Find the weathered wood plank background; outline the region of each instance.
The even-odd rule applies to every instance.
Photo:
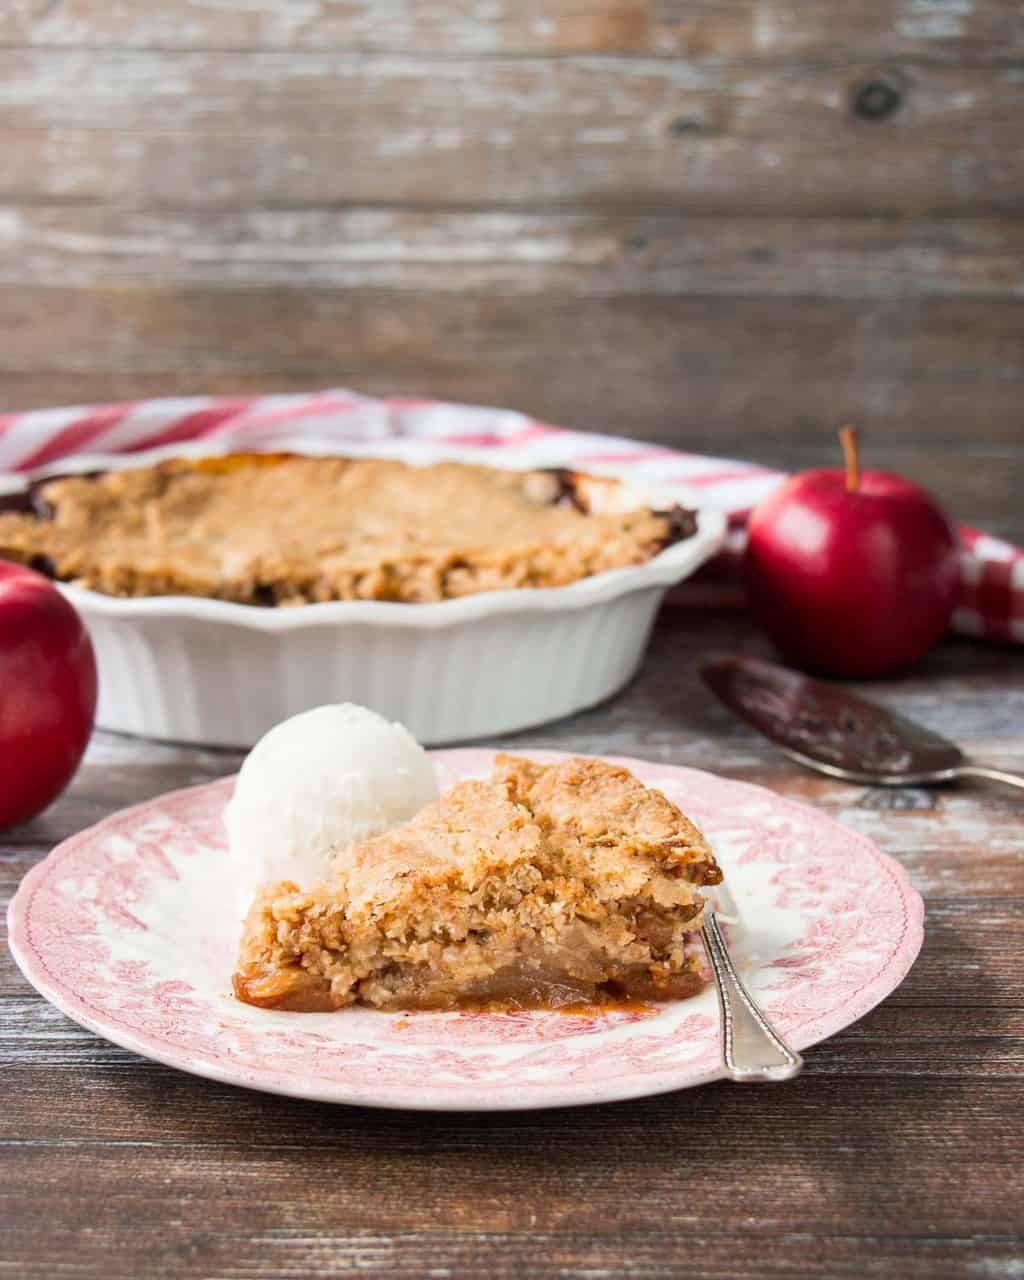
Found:
[[[913,468],[967,518],[1024,537],[1024,518],[1010,496],[1024,488],[1024,144],[1024,10],[1017,0],[691,0],[431,0],[181,0],[10,0],[0,11],[0,399],[3,408],[203,390],[229,392],[339,385],[513,404],[548,419],[791,464],[830,456],[829,427],[851,418],[866,427],[877,462]]]

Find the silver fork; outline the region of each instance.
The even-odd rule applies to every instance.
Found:
[[[721,1017],[721,1042],[723,1063],[731,1080],[742,1083],[781,1082],[795,1077],[803,1068],[803,1059],[775,1032],[739,977],[733,965],[723,936],[713,911],[707,907],[701,934],[715,980]]]

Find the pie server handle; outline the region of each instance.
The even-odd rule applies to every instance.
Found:
[[[976,764],[971,761],[966,761],[956,768],[955,776],[959,778],[968,777],[985,779],[995,781],[1016,788],[1024,790],[1024,776],[1019,775]]]
[[[803,1067],[803,1058],[788,1046],[772,1028],[736,973],[716,918],[708,908],[701,935],[715,979],[721,1015],[721,1039],[723,1060],[727,1074],[734,1081],[744,1083],[777,1082],[792,1079]]]

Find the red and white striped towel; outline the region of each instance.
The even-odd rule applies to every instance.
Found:
[[[692,454],[622,438],[564,430],[512,411],[411,398],[371,399],[342,389],[315,393],[244,398],[195,397],[151,400],[112,405],[67,407],[0,416],[0,471],[24,471],[82,453],[128,452],[204,439],[224,448],[288,448],[313,440],[340,447],[399,438],[480,450],[485,455],[528,445],[531,464],[568,466],[613,471],[664,489],[677,485],[700,494],[701,504],[727,512],[732,530],[729,547],[704,580],[727,581],[742,549],[744,523],[749,510],[785,478],[783,474],[745,463]],[[961,525],[962,558],[961,597],[951,625],[958,632],[999,641],[1024,642],[1024,550]]]

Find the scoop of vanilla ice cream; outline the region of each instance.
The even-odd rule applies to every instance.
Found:
[[[376,835],[403,822],[439,795],[430,758],[406,729],[363,707],[348,703],[322,706],[294,716],[274,727],[252,748],[244,762],[224,814],[232,858],[236,868],[240,913],[247,912],[257,889],[264,883],[288,879],[306,888],[326,876],[333,848]]]

